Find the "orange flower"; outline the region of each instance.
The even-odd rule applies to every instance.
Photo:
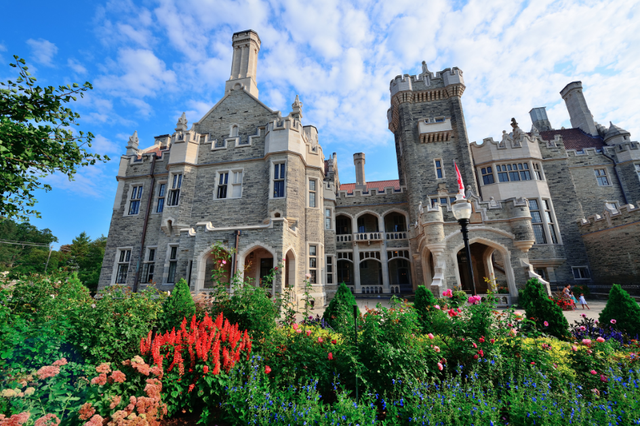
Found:
[[[96,371],[99,373],[102,373],[107,374],[111,372],[110,364],[108,363],[103,363],[96,367]]]
[[[94,385],[96,384],[100,386],[104,385],[107,381],[107,377],[106,374],[103,373],[98,376],[94,378],[91,380],[91,384]]]
[[[125,382],[126,378],[126,375],[120,371],[119,370],[115,370],[111,375],[111,379],[116,383],[121,383]]]
[[[79,418],[86,421],[90,419],[95,413],[97,411],[91,406],[93,405],[89,402],[88,402],[83,405],[82,406],[79,411]]]
[[[40,418],[35,422],[34,426],[56,426],[60,424],[61,420],[57,418],[57,416],[53,414],[46,414],[46,415]]]
[[[42,380],[47,378],[54,377],[58,374],[60,373],[60,367],[56,366],[45,366],[41,368],[37,371],[37,373],[38,377]]]
[[[121,402],[121,397],[117,395],[113,395],[111,399],[110,409],[113,409],[118,406]],[[92,419],[93,421],[93,418]]]
[[[68,363],[66,359],[67,358],[61,358],[61,359],[54,362],[53,365],[54,366],[63,366],[67,364]]]

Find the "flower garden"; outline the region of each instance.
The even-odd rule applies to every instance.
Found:
[[[481,299],[458,291],[445,291],[439,300],[423,286],[417,289],[414,302],[394,299],[390,308],[379,307],[354,316],[355,298],[343,284],[321,318],[309,316],[312,301],[306,284],[304,320],[298,323],[289,293],[272,296],[270,290],[239,282],[221,284],[222,271],[215,271],[213,293],[193,299],[184,280],[168,295],[151,288],[137,293],[115,286],[94,298],[74,275],[57,274],[27,277],[0,289],[0,425],[180,425],[184,424],[227,425],[583,425],[640,425],[640,374],[638,362],[640,325],[640,307],[620,286],[614,286],[598,322],[585,318],[571,326],[539,282],[531,279],[520,293],[518,309],[497,310],[492,295]]]

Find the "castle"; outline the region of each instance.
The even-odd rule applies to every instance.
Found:
[[[561,92],[571,118],[572,129],[553,130],[544,108],[531,109],[532,131],[524,132],[513,118],[510,132],[503,131],[501,140],[484,139],[482,143],[469,143],[461,99],[465,89],[462,70],[454,67],[432,74],[423,62],[422,74],[398,76],[390,84],[389,128],[395,137],[399,180],[366,182],[364,153],[355,153],[356,183],[340,183],[336,153],[325,156],[315,126],[303,124],[303,107],[297,96],[286,118],[259,101],[256,79],[258,54],[262,42],[255,31],[234,33],[231,73],[222,99],[190,127],[183,113],[172,133],[156,136],[154,143],[142,149],[134,132],[120,161],[117,189],[99,288],[121,283],[137,289],[154,282],[160,289],[171,289],[180,277],[187,280],[193,292],[205,292],[212,287],[212,244],[218,243],[236,254],[224,268],[228,278],[237,273],[259,285],[273,267],[283,264],[272,291],[290,288],[299,300],[303,290],[305,277],[309,277],[317,303],[326,303],[336,291],[337,283],[344,282],[357,294],[407,294],[423,283],[437,295],[453,286],[472,289],[460,227],[450,208],[458,191],[454,162],[458,165],[474,210],[468,227],[476,290],[484,294],[489,288],[483,277],[491,277],[512,296],[532,276],[552,284],[605,282],[612,273],[634,279],[634,259],[640,258],[640,211],[628,203],[640,200],[640,144],[631,141],[629,133],[612,124],[607,128],[594,123],[579,82],[569,83]],[[604,241],[621,245],[619,223],[637,239],[627,247],[629,264],[598,252]]]

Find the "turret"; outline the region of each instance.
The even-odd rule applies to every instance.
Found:
[[[617,126],[610,122],[610,127],[606,132],[604,136],[604,140],[607,145],[613,145],[621,143],[630,141],[630,133],[627,131]]]
[[[560,93],[566,104],[570,117],[572,127],[581,129],[586,133],[594,136],[598,136],[598,132],[592,115],[588,107],[582,91],[582,84],[579,80],[568,84]]]
[[[261,44],[260,38],[256,32],[252,30],[248,30],[240,32],[234,33],[232,39],[233,55],[230,79],[225,83],[225,94],[232,90],[239,90],[243,89],[258,98],[258,91],[256,79],[258,54]]]
[[[553,130],[546,113],[546,107],[539,107],[531,109],[529,113],[532,121],[532,125],[539,131],[544,131]]]
[[[366,186],[365,171],[364,167],[365,165],[365,153],[356,153],[353,155],[356,172],[356,189],[366,190]]]

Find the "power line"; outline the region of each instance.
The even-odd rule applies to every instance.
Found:
[[[6,244],[21,245],[25,245],[43,247],[50,247],[50,244],[42,243],[23,242],[15,241],[4,241],[0,240],[0,244]]]

